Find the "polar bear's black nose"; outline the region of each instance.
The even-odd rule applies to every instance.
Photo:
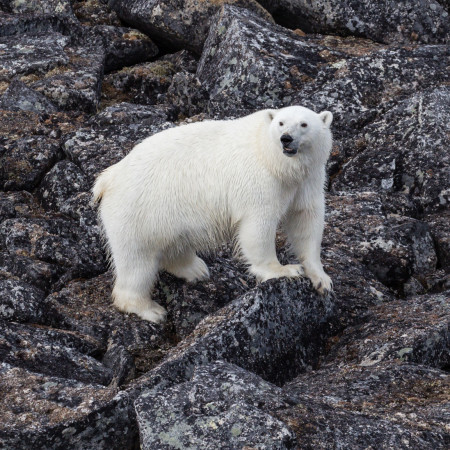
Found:
[[[290,135],[286,134],[283,134],[280,139],[283,145],[286,146],[290,144],[293,140],[293,139]]]

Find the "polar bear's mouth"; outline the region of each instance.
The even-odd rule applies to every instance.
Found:
[[[293,156],[297,154],[297,149],[295,148],[290,148],[287,146],[283,146],[283,153],[288,156]]]

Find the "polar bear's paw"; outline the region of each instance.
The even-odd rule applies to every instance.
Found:
[[[282,268],[283,276],[292,278],[300,276],[304,274],[303,267],[299,264],[290,264],[282,266]]]
[[[209,270],[205,262],[201,258],[196,255],[189,258],[181,259],[180,261],[174,262],[167,266],[166,270],[179,278],[182,278],[189,282],[191,282],[208,279],[210,275]]]
[[[299,264],[292,264],[286,265],[276,264],[272,264],[267,266],[261,267],[254,267],[254,266],[250,268],[251,273],[255,275],[258,280],[262,282],[275,278],[286,277],[292,278],[297,277],[303,275],[303,267]]]
[[[162,306],[148,298],[139,296],[135,294],[128,294],[123,290],[114,289],[113,293],[114,305],[121,311],[125,313],[133,313],[145,320],[155,323],[161,323],[165,321],[167,312]]]
[[[326,295],[333,291],[333,284],[331,278],[323,271],[318,272],[314,272],[308,275],[315,289],[322,295]]]
[[[167,313],[167,311],[162,307],[156,303],[155,304],[162,309],[162,312],[156,309],[150,308],[143,311],[137,312],[136,313],[137,315],[143,319],[157,324],[165,322]]]

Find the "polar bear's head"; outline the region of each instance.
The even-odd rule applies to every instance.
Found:
[[[270,135],[277,149],[283,154],[288,157],[301,157],[302,155],[315,156],[327,159],[331,148],[331,137],[330,126],[334,117],[331,112],[325,111],[318,114],[307,108],[299,106],[293,106],[277,110],[269,110],[270,126]]]

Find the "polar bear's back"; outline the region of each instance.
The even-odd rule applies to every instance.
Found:
[[[122,160],[107,171],[107,190],[103,193],[100,211],[103,223],[113,224],[119,228],[125,224],[133,224],[132,233],[144,236],[150,240],[169,244],[174,240],[184,238],[196,247],[205,247],[205,240],[210,243],[220,239],[218,233],[223,234],[246,208],[246,202],[251,202],[251,190],[260,174],[255,164],[255,142],[258,126],[257,117],[248,116],[242,119],[230,121],[209,121],[180,126],[166,130],[148,138],[138,145]],[[118,228],[111,235],[121,234]],[[243,191],[250,194],[246,197],[241,195]]]

